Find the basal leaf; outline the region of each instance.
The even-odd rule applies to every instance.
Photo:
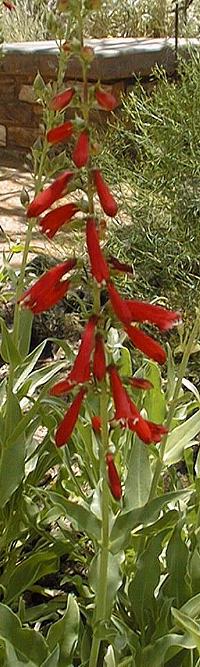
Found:
[[[184,449],[191,444],[192,444],[192,440],[196,437],[200,430],[200,409],[197,412],[187,419],[184,423],[177,427],[168,435],[167,442],[165,450],[164,459],[164,463],[167,465],[171,465],[176,463],[182,458]]]
[[[33,554],[16,566],[9,579],[5,598],[5,602],[8,604],[20,595],[23,591],[29,589],[33,583],[45,575],[57,571],[59,567],[59,560],[54,551],[49,549],[44,551],[39,551]]]
[[[144,506],[148,499],[149,495],[152,476],[150,463],[148,449],[137,437],[133,437],[132,442],[130,455],[128,459],[128,471],[125,484],[124,503],[124,508],[127,510]]]
[[[47,635],[47,642],[51,651],[59,644],[60,651],[58,665],[58,667],[67,667],[71,664],[73,655],[77,644],[78,638],[80,617],[78,605],[74,597],[70,593],[68,597],[67,608],[65,613],[61,619],[55,623],[52,624]]]

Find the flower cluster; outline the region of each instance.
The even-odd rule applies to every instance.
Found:
[[[49,144],[65,141],[71,138],[74,142],[72,153],[73,169],[59,175],[51,185],[37,195],[27,208],[27,217],[39,217],[40,230],[51,239],[67,222],[73,224],[76,214],[82,214],[82,220],[85,224],[85,239],[90,269],[89,280],[95,290],[101,291],[102,287],[107,291],[107,306],[102,310],[100,305],[90,312],[83,333],[78,353],[71,369],[66,378],[57,382],[50,390],[52,396],[73,393],[73,399],[55,433],[55,442],[57,447],[61,447],[69,441],[78,418],[84,398],[91,387],[101,389],[103,383],[110,387],[113,403],[113,413],[109,417],[111,431],[116,424],[133,432],[147,445],[159,443],[161,439],[167,432],[165,427],[154,423],[143,417],[133,401],[129,392],[132,387],[144,390],[151,390],[151,383],[142,378],[127,378],[127,387],[123,384],[116,366],[108,356],[106,348],[106,323],[111,311],[123,327],[131,343],[149,358],[161,364],[165,364],[166,354],[160,343],[141,329],[140,325],[144,323],[153,324],[162,331],[168,330],[181,320],[180,314],[158,306],[136,300],[122,298],[113,281],[113,275],[118,271],[133,275],[133,266],[123,263],[113,256],[106,257],[102,248],[99,217],[94,211],[94,195],[98,196],[100,206],[106,216],[112,217],[116,216],[118,209],[117,203],[93,157],[89,115],[85,116],[85,107],[89,105],[87,89],[84,89],[84,99],[80,103],[80,112],[84,103],[84,111],[78,122],[69,120],[50,129],[46,134]],[[75,269],[78,273],[77,259],[72,258],[56,266],[44,275],[21,296],[20,302],[34,313],[39,313],[53,307],[70,289],[73,278],[65,275]],[[69,184],[76,191],[77,172],[83,169],[83,176],[86,180],[86,192],[88,196],[88,207],[83,209],[81,202],[71,201],[51,208],[57,201],[69,194]],[[122,487],[112,454],[108,450],[106,457],[108,481],[113,497],[118,501],[122,494]],[[117,101],[111,93],[106,91],[99,85],[94,85],[89,100],[105,109],[112,110],[117,106]],[[55,112],[64,110],[74,99],[78,99],[76,86],[66,89],[53,97],[50,106]],[[92,418],[92,428],[101,437],[102,424],[100,416],[95,414]]]

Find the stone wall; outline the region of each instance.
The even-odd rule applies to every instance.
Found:
[[[49,41],[47,42],[39,42],[3,44],[0,62],[0,147],[5,149],[19,151],[28,149],[39,135],[42,111],[41,105],[34,99],[33,82],[38,71],[40,72],[45,82],[56,80],[58,50],[55,42]],[[164,67],[168,75],[173,75],[176,67],[174,48],[174,40],[168,39],[147,40],[143,39],[108,39],[98,40],[87,40],[87,44],[93,47],[96,54],[90,70],[90,81],[94,82],[100,79],[106,89],[114,92],[120,104],[121,93],[127,93],[132,89],[139,75],[147,86],[153,67],[157,64]],[[69,62],[66,74],[66,85],[73,81],[81,82],[81,68],[78,59],[73,58]],[[182,38],[179,43],[179,50],[182,55],[187,56],[192,45],[199,46],[200,42],[194,39],[188,42]],[[101,112],[101,117],[106,118],[108,112]]]

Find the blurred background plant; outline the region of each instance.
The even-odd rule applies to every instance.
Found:
[[[118,37],[165,37],[174,35],[174,0],[103,0],[98,11],[87,19],[85,29],[85,36],[100,38],[109,36]],[[4,40],[9,42],[16,41],[26,41],[47,39],[52,38],[48,27],[49,11],[55,12],[56,0],[15,0],[15,13],[9,14],[4,8],[1,12],[1,23]],[[199,35],[200,19],[200,0],[181,0],[180,4],[179,35],[195,36]]]

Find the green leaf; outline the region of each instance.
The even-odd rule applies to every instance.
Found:
[[[112,646],[110,645],[108,648],[105,656],[104,659],[103,667],[116,667],[116,665],[114,653]]]
[[[163,667],[165,663],[165,656],[170,649],[170,655],[175,655],[180,652],[183,648],[190,650],[195,649],[195,643],[189,635],[187,634],[182,635],[178,634],[167,634],[146,647],[142,652],[141,661],[141,667]]]
[[[174,429],[168,436],[165,450],[164,459],[164,463],[168,465],[174,464],[182,458],[184,449],[188,446],[192,444],[193,439],[198,435],[200,428],[200,410],[199,410],[194,414],[182,424]]]
[[[18,351],[18,350],[13,341],[12,336],[12,332],[9,332],[3,319],[3,318],[0,317],[0,325],[2,333],[2,340],[0,349],[0,353],[2,357],[5,362],[10,364],[12,368],[14,368],[21,363],[21,356]]]
[[[132,608],[138,623],[140,630],[144,630],[147,622],[149,612],[153,615],[153,611],[155,602],[154,593],[155,589],[159,582],[160,576],[160,567],[159,556],[162,549],[163,534],[160,533],[147,541],[144,552],[141,555],[137,563],[135,575],[129,586],[128,593]]]
[[[59,646],[56,646],[52,653],[46,659],[42,664],[41,667],[58,667],[59,653],[60,653]]]
[[[163,392],[161,388],[161,374],[160,369],[156,363],[149,362],[147,367],[146,378],[153,384],[153,388],[145,394],[144,406],[147,412],[148,419],[158,424],[162,424],[165,418],[166,414],[166,410],[165,397]]]
[[[19,310],[18,329],[17,343],[17,347],[22,358],[26,357],[29,351],[30,345],[31,335],[32,331],[33,315],[32,311],[26,308],[22,308],[18,306]]]
[[[78,638],[80,617],[78,605],[74,597],[69,593],[66,611],[62,619],[51,625],[47,635],[47,642],[51,650],[59,644],[60,652],[58,664],[58,667],[66,667],[71,665],[72,658],[77,644]]]
[[[0,637],[5,640],[7,640],[16,652],[19,658],[26,658],[34,664],[40,666],[47,656],[48,652],[46,641],[40,633],[32,629],[22,628],[21,623],[17,615],[7,606],[1,603],[0,604]],[[14,661],[11,666],[14,667],[15,663]],[[25,663],[23,661],[20,665]]]
[[[194,490],[188,487],[187,489],[183,489],[165,494],[154,499],[143,507],[141,508],[131,510],[127,512],[120,512],[116,518],[111,531],[110,539],[111,549],[112,553],[117,553],[119,549],[123,548],[131,531],[141,524],[149,526],[148,525],[153,523],[158,520],[158,515],[165,504],[175,502],[180,499],[188,499]]]
[[[57,571],[59,567],[59,560],[57,556],[51,549],[44,551],[35,553],[16,566],[9,579],[5,598],[5,602],[8,604],[17,597],[25,590],[31,587],[33,583],[45,575]]]
[[[87,534],[99,541],[101,537],[101,523],[99,519],[91,512],[90,508],[83,505],[77,502],[72,502],[68,500],[59,494],[55,492],[49,492],[48,496],[55,506],[59,507],[61,511],[61,514],[65,514],[72,522],[76,524],[79,530],[83,531]]]
[[[44,340],[26,357],[23,363],[18,366],[15,372],[14,391],[15,393],[19,389],[30,376],[31,373],[34,367],[41,355],[43,351],[46,344],[46,340]]]
[[[191,593],[189,587],[186,583],[186,578],[189,556],[189,552],[182,538],[182,521],[179,521],[175,527],[167,547],[166,558],[167,569],[169,573],[161,588],[161,595],[174,600],[176,605],[179,607],[187,600]]]
[[[130,377],[132,376],[132,365],[131,356],[129,351],[128,348],[122,346],[120,349],[120,374],[123,378],[123,376]]]
[[[191,579],[192,589],[193,593],[198,593],[198,592],[200,588],[200,555],[198,546],[197,545],[194,549],[193,553],[189,562],[189,571]]]
[[[7,446],[4,446],[2,452],[0,460],[0,505],[2,509],[19,486],[24,478],[25,456],[25,447],[26,445],[24,435],[17,441],[13,440],[13,442]]]
[[[124,559],[123,551],[115,555],[109,552],[108,557],[107,589],[106,604],[106,617],[110,618],[111,613],[114,600],[116,593],[120,586],[122,582],[122,573],[120,569],[120,566]],[[93,591],[97,593],[98,589],[98,585],[100,569],[100,553],[96,554],[91,563],[89,571],[89,583]]]
[[[200,654],[200,624],[179,610],[174,608],[172,608],[171,612],[178,626],[189,634],[194,642],[197,649]]]
[[[137,437],[133,437],[132,442],[130,455],[128,459],[128,472],[125,484],[124,505],[124,509],[129,510],[135,508],[144,506],[148,499],[151,484],[152,476],[150,463],[148,449]]]

